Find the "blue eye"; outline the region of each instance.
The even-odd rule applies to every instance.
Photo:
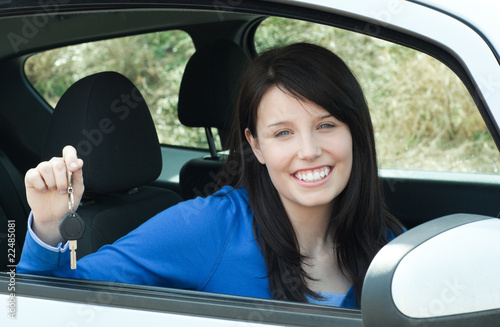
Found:
[[[331,128],[335,127],[335,125],[330,123],[324,123],[320,125],[319,128],[320,129],[324,129]]]
[[[290,131],[286,130],[282,131],[281,131],[275,134],[275,137],[281,137],[285,136],[290,135]]]

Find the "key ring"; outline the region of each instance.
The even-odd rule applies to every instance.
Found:
[[[68,195],[68,203],[69,211],[72,213],[74,213],[74,203],[73,184],[73,179],[72,172],[70,171],[68,171],[69,182],[68,191],[67,189]]]

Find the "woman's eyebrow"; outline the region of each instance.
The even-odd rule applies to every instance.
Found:
[[[272,123],[267,126],[269,128],[279,126],[286,125],[290,124],[290,122],[285,120],[281,121],[274,122]],[[334,116],[330,114],[326,114],[326,115],[316,117],[316,120],[321,120],[329,118],[334,118]]]
[[[286,121],[280,121],[272,123],[267,126],[268,128],[270,127],[274,127],[282,125],[286,125],[290,122]]]

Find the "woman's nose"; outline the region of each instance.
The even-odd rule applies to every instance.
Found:
[[[306,160],[311,161],[315,159],[321,155],[321,148],[318,143],[314,138],[312,135],[306,135],[301,138],[301,141],[299,145],[298,154],[298,158],[302,160]]]

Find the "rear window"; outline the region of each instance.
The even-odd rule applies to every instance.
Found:
[[[144,97],[148,105],[156,127],[160,143],[181,146],[199,148],[208,148],[205,132],[202,128],[190,128],[183,125],[179,122],[177,112],[177,104],[180,84],[186,64],[195,51],[194,45],[191,38],[186,32],[179,30],[168,31],[144,34],[87,43],[55,49],[36,54],[28,58],[25,64],[25,73],[29,81],[44,99],[54,108],[62,95],[73,83],[86,76],[103,71],[116,71],[129,78],[138,88]]]

